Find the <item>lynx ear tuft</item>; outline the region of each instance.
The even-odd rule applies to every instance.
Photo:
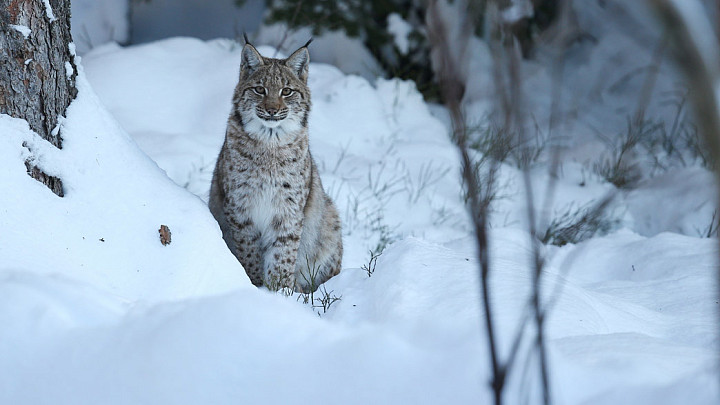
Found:
[[[302,80],[302,81],[307,82],[308,73],[309,57],[309,52],[306,46],[313,40],[310,40],[306,45],[302,47],[297,50],[289,57],[285,61],[285,65],[292,69],[296,76]]]
[[[260,66],[264,64],[262,57],[252,44],[247,43],[243,48],[241,56],[241,76],[245,77],[250,74],[254,72]]]

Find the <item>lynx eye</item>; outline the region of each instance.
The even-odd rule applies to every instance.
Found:
[[[257,94],[260,95],[264,95],[265,93],[265,88],[261,86],[258,86],[251,89]]]
[[[288,96],[292,94],[295,91],[289,88],[283,88],[281,91],[281,95],[284,96]]]

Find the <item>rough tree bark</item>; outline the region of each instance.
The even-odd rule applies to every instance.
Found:
[[[77,70],[74,59],[74,52],[70,46],[72,42],[70,31],[70,0],[0,0],[0,113],[26,120],[33,131],[58,148],[62,148],[62,136],[59,125],[69,104],[76,96],[75,80]],[[57,195],[63,196],[62,183],[59,178],[48,175],[28,160],[26,164],[29,175],[46,185]]]

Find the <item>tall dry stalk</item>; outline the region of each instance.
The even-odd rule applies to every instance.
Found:
[[[491,385],[493,390],[496,405],[502,404],[502,396],[506,373],[499,359],[495,324],[491,305],[489,279],[490,269],[488,237],[488,206],[482,203],[479,197],[483,187],[478,181],[468,147],[468,131],[462,108],[462,100],[465,90],[465,81],[460,68],[461,59],[465,54],[469,37],[472,33],[472,26],[467,18],[457,23],[461,24],[459,42],[451,43],[448,37],[448,28],[440,15],[440,6],[436,0],[430,0],[426,15],[429,40],[432,48],[431,53],[443,100],[450,114],[453,129],[452,137],[460,152],[462,171],[462,178],[467,188],[469,209],[476,238],[477,255],[480,266],[480,285],[482,293],[482,307],[485,313],[485,329],[489,347],[492,375]],[[454,55],[453,48],[457,51]]]
[[[695,120],[707,146],[716,163],[720,161],[720,49],[715,31],[701,3],[695,0],[648,0],[667,32],[672,48],[672,54],[679,70],[688,84],[688,98],[694,111]],[[720,193],[720,165],[715,165],[716,190]],[[720,298],[720,267],[718,267],[717,282],[718,294]],[[720,310],[718,316],[718,325],[720,325]]]
[[[490,274],[491,270],[488,234],[489,228],[489,198],[481,197],[492,195],[495,179],[500,163],[491,157],[486,161],[489,166],[482,184],[469,153],[468,130],[462,104],[467,77],[462,67],[474,26],[468,15],[462,16],[450,30],[442,16],[441,6],[437,0],[431,0],[428,5],[426,16],[429,40],[431,44],[431,57],[440,87],[443,100],[450,114],[453,129],[452,138],[459,150],[462,168],[462,178],[466,188],[468,205],[475,235],[480,274],[481,304],[485,314],[484,327],[487,338],[492,376],[491,385],[496,405],[502,404],[507,377],[514,365],[530,318],[534,321],[537,331],[534,345],[539,357],[541,385],[544,404],[550,404],[549,375],[544,335],[545,312],[542,307],[540,284],[544,262],[538,243],[532,184],[530,180],[529,167],[525,167],[525,183],[528,209],[527,213],[533,256],[533,285],[530,303],[531,313],[526,313],[519,324],[508,354],[505,358],[501,358],[497,340],[498,332],[491,301]],[[498,8],[493,0],[487,4],[485,21],[490,23],[496,41],[490,41],[493,49],[495,85],[494,93],[502,116],[505,136],[520,137],[509,142],[523,141],[522,90],[520,84],[519,53],[513,53],[513,46],[499,39],[505,35],[504,28],[499,22]],[[510,72],[507,78],[503,72]]]

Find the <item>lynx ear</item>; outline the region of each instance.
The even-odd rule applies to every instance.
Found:
[[[304,82],[307,82],[308,73],[309,57],[309,52],[306,45],[302,47],[297,50],[289,57],[285,61],[285,65],[292,69],[295,74],[299,78]]]
[[[262,56],[258,52],[253,45],[248,43],[244,45],[241,56],[241,76],[245,77],[250,74],[254,72],[258,67],[264,64]]]

